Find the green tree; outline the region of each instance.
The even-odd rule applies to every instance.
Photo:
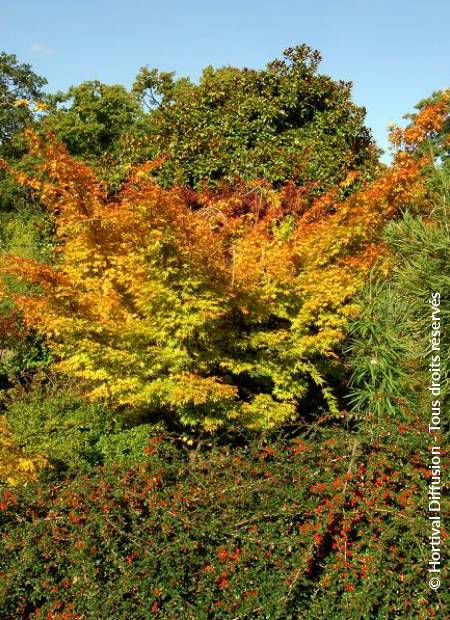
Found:
[[[282,184],[291,179],[298,185],[315,184],[319,189],[327,189],[343,179],[348,169],[355,169],[369,175],[376,165],[378,154],[369,130],[364,125],[365,110],[351,102],[351,83],[339,82],[317,72],[321,56],[305,44],[285,51],[283,60],[275,60],[262,70],[206,67],[197,85],[186,79],[174,80],[171,74],[141,69],[133,89],[150,105],[149,120],[150,139],[154,156],[168,155],[159,177],[164,184],[177,183],[195,187],[205,183],[214,185],[222,179],[230,182],[238,178],[263,178],[275,184]]]
[[[0,52],[0,158],[4,158],[13,164],[19,162],[26,149],[21,138],[23,129],[33,123],[35,112],[32,105],[44,98],[42,87],[47,83],[46,79],[35,74],[29,64],[20,63],[14,55]],[[0,211],[4,213],[21,209],[26,203],[30,193],[22,188],[18,189],[0,170]],[[4,220],[2,216],[1,221],[2,230],[4,227]]]
[[[98,81],[85,82],[48,98],[51,110],[42,121],[41,129],[53,131],[66,145],[70,153],[96,166],[107,179],[120,182],[132,164],[165,155],[165,161],[157,174],[162,185],[183,184],[191,187],[260,178],[280,186],[292,179],[297,185],[309,184],[316,187],[318,192],[328,189],[344,179],[349,170],[357,170],[370,177],[378,162],[378,151],[364,122],[365,110],[351,102],[351,84],[317,73],[321,55],[304,44],[285,51],[283,60],[275,60],[262,70],[206,67],[197,85],[187,78],[175,79],[174,73],[141,67],[130,92],[121,85],[105,85]]]
[[[29,163],[24,155],[27,150],[23,136],[23,129],[35,125],[40,114],[39,109],[44,107],[45,96],[42,89],[48,81],[34,72],[29,64],[20,63],[15,55],[2,52],[0,56],[0,158],[5,158],[15,169],[28,170]],[[29,189],[13,182],[10,176],[0,169],[0,256],[4,251],[15,252],[22,256],[43,258],[49,244],[51,223],[47,214],[43,214],[37,199]],[[0,304],[0,389],[5,386],[6,375],[11,375],[17,372],[21,375],[32,372],[44,359],[41,339],[28,331],[21,323],[19,314],[14,311],[8,301],[2,300]]]
[[[15,55],[1,52],[0,57],[0,156],[9,158],[17,156],[17,150],[18,146],[14,139],[17,134],[32,121],[33,115],[30,104],[37,102],[43,97],[42,88],[48,81],[44,78],[39,76],[33,72],[30,64],[20,64]]]
[[[48,98],[51,110],[42,120],[40,130],[45,131],[51,130],[60,141],[64,142],[71,154],[90,163],[103,172],[108,179],[121,181],[130,164],[140,162],[149,156],[146,122],[146,116],[139,96],[120,85],[107,85],[97,81],[88,81],[72,87],[66,92],[59,92]]]

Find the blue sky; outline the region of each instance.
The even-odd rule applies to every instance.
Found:
[[[140,66],[147,65],[197,79],[205,65],[262,67],[270,60],[280,56],[286,47],[304,42],[320,50],[323,56],[321,71],[339,79],[350,80],[354,83],[353,96],[355,102],[367,108],[367,121],[380,145],[387,148],[387,126],[390,121],[398,122],[419,100],[450,84],[450,2],[446,0],[254,0],[158,0],[3,0],[0,17],[0,50],[16,54],[21,61],[31,63],[36,72],[48,78],[48,89],[54,91],[90,79],[130,86]]]

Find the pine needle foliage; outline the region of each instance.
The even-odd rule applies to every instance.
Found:
[[[418,133],[416,127],[407,127],[402,134],[395,130],[394,136],[407,150],[411,150],[411,141],[415,141],[417,150],[430,154],[430,162],[426,170],[427,182],[433,190],[433,203],[428,216],[419,214],[413,204],[400,220],[388,222],[381,236],[392,257],[388,279],[373,274],[360,295],[361,314],[349,329],[351,337],[348,352],[352,371],[350,402],[355,410],[368,412],[379,417],[397,415],[408,416],[424,407],[429,408],[429,398],[431,347],[433,324],[430,299],[439,293],[441,401],[449,402],[449,354],[450,282],[449,257],[450,253],[449,196],[450,180],[445,170],[442,146],[446,141],[442,136],[442,126],[448,126],[448,108],[442,107],[442,125],[434,127],[428,135]],[[427,108],[422,107],[415,121],[431,123]],[[435,149],[436,135],[439,139],[440,149]],[[447,100],[445,93],[440,102]]]

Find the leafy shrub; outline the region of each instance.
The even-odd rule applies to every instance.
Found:
[[[38,387],[29,391],[16,388],[6,408],[5,419],[14,445],[25,455],[31,456],[37,454],[44,455],[49,466],[57,471],[77,472],[105,462],[124,460],[131,463],[141,458],[142,452],[149,438],[162,429],[152,425],[129,419],[122,413],[112,411],[99,403],[87,403],[82,397],[78,386],[62,386],[57,384],[44,387]]]
[[[5,482],[10,485],[22,484],[37,478],[41,470],[48,466],[48,460],[41,454],[28,454],[18,446],[14,439],[8,426],[4,415],[0,415],[0,481]]]
[[[427,536],[422,505],[427,492],[427,451],[423,439],[426,424],[417,419],[410,425],[388,424],[383,431],[357,434],[336,426],[288,441],[254,442],[240,447],[179,450],[169,438],[153,438],[147,448],[144,462],[131,468],[116,467],[99,469],[53,487],[40,483],[14,492],[5,488],[0,503],[3,544],[0,550],[0,602],[4,620],[63,618],[109,620],[125,617],[138,620],[154,617],[169,619],[250,618],[293,620],[302,617],[327,620],[406,619],[417,620],[443,616],[449,593],[442,592],[439,599],[430,595],[423,549]]]
[[[101,455],[101,460],[107,465],[112,465],[118,463],[132,465],[138,461],[142,460],[142,456],[148,444],[149,438],[156,435],[162,431],[164,427],[162,423],[142,423],[136,426],[131,426],[121,431],[105,434],[100,437],[96,445],[97,450]]]

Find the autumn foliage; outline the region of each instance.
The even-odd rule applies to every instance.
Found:
[[[57,370],[82,379],[90,397],[155,413],[164,412],[186,424],[213,429],[228,421],[256,428],[269,428],[296,415],[311,389],[319,389],[332,411],[337,406],[328,379],[339,363],[339,348],[346,335],[348,320],[359,313],[354,297],[377,258],[381,269],[388,269],[389,262],[378,239],[381,227],[408,207],[427,215],[429,203],[423,172],[430,160],[413,147],[445,122],[448,103],[446,97],[423,110],[406,130],[394,130],[394,142],[399,146],[392,166],[381,169],[377,179],[365,185],[356,170],[349,170],[345,181],[333,190],[316,198],[313,189],[288,185],[279,191],[262,182],[196,193],[182,188],[162,189],[151,176],[159,161],[135,168],[119,192],[112,194],[88,166],[73,158],[50,136],[47,142],[30,133],[30,154],[36,162],[34,177],[19,173],[15,180],[36,190],[54,217],[57,239],[53,265],[13,256],[5,258],[2,271],[28,282],[28,293],[13,297],[27,324],[46,338],[57,359]]]
[[[132,91],[91,81],[41,100],[40,80],[11,56],[0,55],[0,73],[20,77],[21,91],[9,77],[2,87],[12,104],[3,121],[0,167],[0,528],[0,616],[6,620],[169,619],[293,619],[441,618],[449,604],[445,589],[430,591],[426,551],[429,535],[425,502],[431,487],[430,440],[443,447],[449,424],[429,436],[429,292],[439,291],[441,325],[450,318],[448,258],[450,90],[421,101],[405,128],[392,128],[393,162],[385,166],[364,122],[365,111],[350,100],[351,85],[315,73],[321,55],[302,44],[261,70],[206,68],[197,86],[166,72],[142,68]],[[444,329],[440,341],[441,409],[449,403],[449,341]],[[449,534],[443,521],[438,533],[443,547]],[[442,585],[449,574],[442,562]]]

